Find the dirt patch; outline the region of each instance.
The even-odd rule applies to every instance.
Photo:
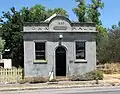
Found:
[[[116,84],[114,83],[120,84],[120,74],[104,74],[104,83],[109,83],[114,84],[112,83]]]

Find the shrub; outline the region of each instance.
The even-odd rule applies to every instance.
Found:
[[[20,84],[24,84],[28,82],[26,79],[21,79],[21,80],[17,82]]]
[[[43,77],[29,77],[31,78],[26,78],[25,81],[32,84],[37,83],[44,83],[48,81],[49,80]]]
[[[32,84],[33,83],[43,83],[47,82],[47,79],[43,77],[34,77],[31,79],[32,80],[28,82]]]
[[[100,71],[94,70],[96,71],[92,71],[82,75],[76,75],[75,77],[75,75],[71,77],[71,81],[84,81],[97,80],[103,80],[103,73]]]
[[[103,72],[96,70],[91,72],[90,72],[93,76],[94,80],[103,80]]]

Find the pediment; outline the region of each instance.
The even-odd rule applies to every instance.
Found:
[[[62,17],[57,16],[55,17],[54,18],[50,20],[49,26],[49,30],[71,30],[71,24],[70,20],[65,17],[62,16]]]

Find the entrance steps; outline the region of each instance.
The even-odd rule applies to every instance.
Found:
[[[59,81],[69,81],[69,78],[65,76],[56,76],[56,80]]]

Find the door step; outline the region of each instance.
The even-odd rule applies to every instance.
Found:
[[[64,76],[56,76],[56,80],[59,81],[68,81],[70,79],[68,77]]]

